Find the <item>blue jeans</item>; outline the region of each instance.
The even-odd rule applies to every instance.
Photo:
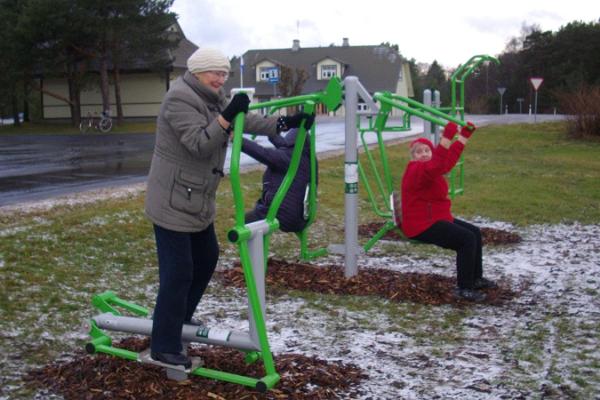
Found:
[[[213,223],[203,231],[190,233],[173,231],[154,225],[159,267],[159,289],[153,316],[153,324],[151,346],[152,352],[177,353],[182,352],[181,333],[183,323],[190,320],[212,276],[217,264],[219,253],[219,249]]]
[[[453,222],[445,221],[439,221],[435,223],[429,228],[420,234],[411,238],[424,242],[436,245],[447,249],[451,249],[457,252],[456,262],[457,270],[457,284],[459,288],[473,288],[475,280],[482,277],[482,238],[480,230],[477,226],[455,218]]]

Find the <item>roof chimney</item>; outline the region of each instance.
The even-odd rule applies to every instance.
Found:
[[[291,50],[294,51],[298,51],[300,48],[300,40],[298,39],[294,39],[293,41],[293,45]]]
[[[347,47],[351,46],[349,44],[349,40],[346,36],[346,38],[343,38],[342,47]]]

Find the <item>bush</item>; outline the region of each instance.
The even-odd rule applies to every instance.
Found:
[[[564,91],[557,94],[562,110],[569,116],[567,129],[569,135],[576,138],[580,138],[588,136],[595,136],[600,137],[600,86],[593,86],[583,85],[572,91]]]

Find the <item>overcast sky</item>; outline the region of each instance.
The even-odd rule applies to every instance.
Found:
[[[352,2],[363,6],[347,6],[350,1],[324,0],[280,1],[224,0],[175,0],[172,10],[179,15],[179,22],[187,38],[199,46],[217,47],[229,56],[238,56],[251,49],[290,48],[294,39],[299,39],[301,47],[315,47],[341,44],[342,38],[347,37],[351,45],[376,45],[386,41],[399,45],[400,52],[407,58],[414,58],[419,62],[431,63],[436,60],[445,67],[454,68],[476,54],[499,55],[511,38],[520,36],[523,25],[537,24],[544,30],[556,31],[560,27],[575,20],[587,22],[598,21],[600,17],[600,1],[596,0],[499,0],[489,1],[483,0],[431,1],[369,0]]]

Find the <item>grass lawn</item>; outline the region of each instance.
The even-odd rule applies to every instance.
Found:
[[[131,301],[151,308],[154,300],[157,277],[155,249],[151,223],[143,216],[143,194],[133,198],[98,201],[92,205],[58,206],[48,211],[0,213],[0,386],[4,386],[9,398],[30,398],[31,392],[20,384],[20,376],[24,370],[46,363],[81,348],[86,338],[84,323],[92,314],[90,295],[110,289]],[[595,225],[600,223],[600,143],[568,140],[564,134],[565,126],[561,123],[530,125],[491,126],[477,130],[465,151],[466,162],[465,193],[454,201],[453,212],[465,218],[479,216],[524,227],[534,224],[578,223]],[[343,242],[344,182],[343,156],[320,161],[319,209],[316,223],[311,229],[312,246]],[[226,231],[233,226],[232,198],[229,179],[224,179],[217,194],[218,214],[216,225],[221,245],[223,264],[230,264],[237,258],[236,249],[226,241]],[[345,307],[384,313],[391,319],[395,313],[405,313],[407,305],[381,305],[381,300],[369,300],[328,301],[300,292],[293,295],[306,300],[306,307],[316,310]],[[447,333],[457,343],[463,332],[455,325],[472,314],[469,310],[446,310],[442,311],[444,320],[436,322],[435,328],[443,333],[443,326],[455,326]],[[277,257],[292,258],[298,254],[297,241],[292,234],[275,234],[271,242],[271,250]],[[388,147],[391,166],[395,164],[394,180],[397,187],[407,160],[406,143]],[[260,192],[260,171],[243,174],[246,208],[250,208]],[[425,342],[430,335],[427,324],[418,324],[418,315],[396,322],[398,331],[408,331]],[[363,189],[361,193],[361,223],[375,221]],[[409,306],[411,313],[432,314],[432,307]],[[424,245],[418,252],[435,253],[435,249]],[[229,288],[214,288],[211,293],[230,292]],[[11,128],[0,128],[0,134],[9,133]],[[135,125],[129,132],[135,132],[142,125]],[[593,393],[593,388],[581,393]]]

